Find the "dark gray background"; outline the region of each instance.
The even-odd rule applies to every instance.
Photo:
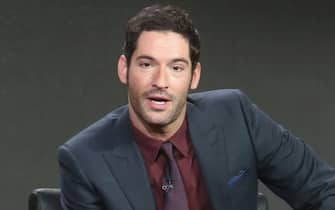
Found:
[[[45,1],[1,0],[0,7],[0,136],[1,141],[0,154],[0,187],[1,209],[21,210],[27,208],[27,196],[32,189],[40,187],[58,187],[57,164],[55,158],[56,148],[74,134],[117,106],[126,103],[126,88],[119,83],[116,74],[116,63],[123,40],[123,30],[126,20],[143,6],[150,4],[155,1],[97,1],[79,0]],[[189,10],[200,32],[202,40],[202,61],[203,73],[199,91],[220,88],[240,88],[245,92],[264,110],[272,117],[303,138],[328,162],[335,166],[334,148],[335,100],[334,66],[335,28],[334,7],[330,2],[318,1],[310,3],[305,1],[258,1],[226,0],[219,3],[210,1],[188,2],[178,2],[179,5]],[[261,186],[261,191],[265,192],[270,199],[271,209],[290,209],[287,205]]]

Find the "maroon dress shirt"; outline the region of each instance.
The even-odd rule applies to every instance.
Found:
[[[204,182],[200,172],[200,170],[188,133],[187,121],[185,119],[179,130],[168,140],[175,146],[174,152],[175,158],[183,180],[190,210],[210,210],[211,208]],[[165,156],[160,149],[163,141],[151,138],[145,135],[133,126],[132,125],[135,138],[145,162],[146,169],[150,178],[151,186],[156,205],[157,210],[164,210],[164,192],[161,188],[164,177],[164,171],[167,161]]]

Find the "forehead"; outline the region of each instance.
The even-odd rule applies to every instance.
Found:
[[[136,59],[137,56],[146,55],[151,56],[158,59],[173,59],[177,57],[181,57],[185,59],[190,60],[189,41],[180,34],[170,31],[143,31],[140,35],[138,39],[136,48],[133,55]]]

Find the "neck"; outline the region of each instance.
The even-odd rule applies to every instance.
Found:
[[[141,132],[149,137],[162,141],[166,141],[167,140],[174,135],[181,126],[182,125],[185,118],[186,113],[185,110],[184,110],[177,119],[170,123],[165,125],[157,124],[151,124],[144,122],[135,116],[133,115],[136,113],[130,113],[130,119],[133,125],[134,126]]]
[[[183,122],[183,120],[177,120],[179,121],[172,123],[174,124],[162,126],[158,125],[151,125],[145,126],[145,129],[144,134],[148,135],[148,136],[161,141],[165,141],[167,140],[175,134],[181,126]],[[141,132],[143,132],[142,129]]]

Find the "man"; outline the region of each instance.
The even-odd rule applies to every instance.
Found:
[[[335,170],[319,159],[317,155],[305,144],[271,119],[254,105],[244,94],[237,90],[218,90],[188,95],[189,89],[196,89],[200,80],[201,66],[199,62],[200,50],[200,38],[186,12],[177,7],[155,5],[143,9],[135,16],[128,21],[124,51],[118,62],[118,74],[120,81],[128,86],[128,104],[113,111],[75,136],[58,149],[61,183],[61,201],[64,209],[87,210],[98,209],[121,210],[165,210],[170,209],[189,210],[229,209],[233,210],[256,209],[257,181],[259,179],[278,195],[296,209],[315,209],[326,210],[335,209]]]

